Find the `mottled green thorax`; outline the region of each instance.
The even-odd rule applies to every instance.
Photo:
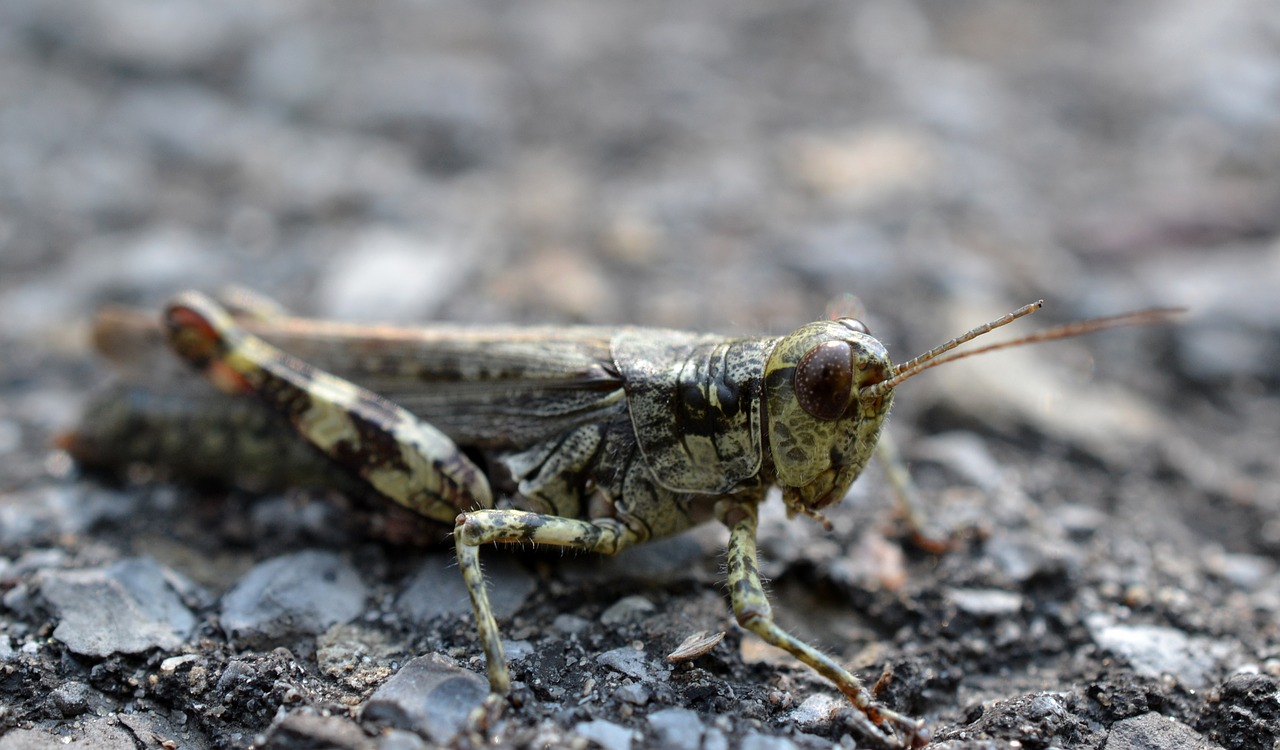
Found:
[[[655,479],[668,490],[701,494],[732,494],[759,489],[764,450],[760,403],[764,361],[774,340],[770,338],[725,339],[721,337],[627,329],[615,336],[612,344],[617,368],[623,376],[635,438]]]
[[[845,319],[808,324],[779,340],[765,366],[765,388],[767,432],[776,481],[782,487],[784,499],[792,512],[811,512],[839,501],[870,460],[892,401],[892,391],[864,401],[858,396],[861,389],[886,379],[893,370],[884,346],[869,334],[857,320]]]

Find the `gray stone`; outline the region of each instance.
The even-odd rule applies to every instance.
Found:
[[[999,488],[1003,481],[1003,469],[987,449],[986,443],[976,434],[963,431],[953,431],[936,435],[923,440],[914,446],[913,452],[917,457],[934,461],[945,466],[964,480],[977,487],[987,491],[993,491]]]
[[[396,600],[396,609],[403,616],[415,624],[422,625],[438,617],[449,615],[459,616],[471,613],[471,606],[468,592],[461,575],[453,561],[452,554],[433,554],[424,558],[416,573],[410,578]],[[491,561],[486,561],[486,574],[491,573]],[[490,584],[491,605],[495,587]]]
[[[267,732],[265,746],[283,750],[306,750],[310,748],[325,748],[329,750],[374,750],[375,744],[355,722],[338,716],[325,716],[304,712],[296,712],[280,717]]]
[[[628,685],[624,685],[618,688],[615,692],[615,696],[618,700],[638,706],[642,706],[647,705],[651,698],[651,693],[643,684],[637,683],[633,683]]]
[[[470,615],[472,610],[468,591],[451,554],[438,554],[427,557],[397,598],[396,609],[413,623],[421,625],[444,615]],[[491,607],[496,618],[502,620],[513,616],[537,588],[537,580],[512,556],[490,553],[485,556],[485,575]]]
[[[524,640],[516,640],[502,639],[503,649],[507,659],[510,662],[516,662],[524,659],[532,655],[535,651],[535,647],[530,641]]]
[[[646,720],[659,742],[659,746],[672,750],[696,750],[700,747],[704,731],[704,727],[697,713],[693,710],[682,708],[666,708],[649,715]]]
[[[90,687],[85,683],[77,681],[69,681],[55,687],[50,693],[51,699],[63,717],[69,718],[83,714],[89,710],[89,700],[92,692]]]
[[[753,732],[744,737],[740,750],[797,750],[796,744],[787,738],[768,735]]]
[[[154,648],[174,649],[183,642],[194,627],[196,621],[171,584],[166,571],[147,557],[121,561],[105,568],[46,572],[37,576],[39,595],[60,621],[52,634],[76,654],[103,657],[116,653],[135,654]]]
[[[798,707],[787,713],[787,720],[802,730],[807,730],[830,721],[832,714],[840,708],[847,706],[846,702],[837,700],[829,695],[821,694],[815,694],[804,700]]]
[[[1208,750],[1212,745],[1192,728],[1178,721],[1154,712],[1120,721],[1112,726],[1103,750]]]
[[[84,534],[101,522],[127,518],[137,507],[136,494],[98,489],[88,489],[67,485],[38,485],[17,490],[20,496],[0,507],[0,543],[9,546],[20,546],[36,540],[54,540],[60,535]]]
[[[348,622],[358,616],[365,608],[367,589],[352,566],[336,554],[317,551],[304,551],[267,560],[254,566],[223,599],[221,621],[224,628],[232,638],[253,643],[270,642],[301,634],[310,635],[322,633],[332,625]]]
[[[1095,618],[1088,623],[1093,639],[1098,646],[1123,658],[1140,674],[1148,677],[1173,676],[1185,687],[1200,688],[1205,686],[1219,659],[1226,651],[1225,645],[1203,638],[1192,638],[1182,631],[1171,628],[1149,625],[1108,625]]]
[[[1242,554],[1223,554],[1218,558],[1209,561],[1223,577],[1239,588],[1251,591],[1259,589],[1268,582],[1274,580],[1276,566],[1272,561],[1260,555]]]
[[[237,683],[248,684],[255,678],[256,672],[252,664],[242,660],[235,659],[228,662],[216,684],[217,690],[224,693],[236,689]]]
[[[393,727],[417,732],[440,744],[449,742],[463,726],[472,710],[483,702],[488,693],[488,682],[481,677],[457,666],[454,662],[439,654],[430,654],[410,661],[375,691],[363,708],[361,714],[362,720],[388,724]]]
[[[703,735],[702,750],[729,750],[729,742],[725,733],[718,728],[714,727],[708,727]]]
[[[47,568],[61,568],[69,563],[68,555],[64,550],[53,548],[48,549],[36,549],[25,552],[12,563],[11,570],[12,574],[18,575],[26,573],[34,573]]]
[[[669,672],[669,668],[664,665],[656,665],[651,663],[645,652],[627,646],[610,650],[597,656],[597,662],[627,676],[643,681],[653,681],[659,674],[664,676]]]
[[[613,626],[637,622],[655,610],[655,605],[642,595],[631,595],[618,600],[601,614],[600,619],[603,624]]]
[[[1080,541],[1088,539],[1109,522],[1110,517],[1098,509],[1087,505],[1076,503],[1070,503],[1051,510],[1047,515],[1057,527],[1061,528],[1073,539]]]
[[[81,750],[116,750],[138,747],[130,733],[123,727],[106,718],[94,718],[68,731],[50,732],[43,729],[13,729],[0,738],[0,750],[64,750],[69,746]]]
[[[1030,536],[1017,532],[994,534],[989,541],[987,554],[1003,573],[1016,583],[1023,583],[1038,575],[1053,574],[1060,571],[1068,561],[1061,559],[1062,549],[1056,547],[1040,536]]]
[[[1006,617],[1015,614],[1021,609],[1023,597],[1016,593],[995,589],[950,589],[947,593],[948,599],[960,610],[975,617],[988,618]]]
[[[606,750],[629,750],[632,744],[632,731],[625,727],[603,720],[576,723],[574,732],[596,743]]]
[[[553,627],[560,632],[567,635],[574,635],[582,632],[590,626],[590,621],[582,617],[565,613],[561,613],[554,618]]]
[[[17,583],[0,598],[0,602],[9,610],[22,617],[29,619],[36,616],[35,605],[30,587],[21,583]]]

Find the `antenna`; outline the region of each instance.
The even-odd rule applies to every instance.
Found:
[[[1042,299],[997,319],[979,326],[921,355],[894,367],[892,377],[861,390],[859,400],[866,402],[882,397],[904,381],[928,369],[964,358],[1007,348],[1077,336],[1117,327],[1133,325],[1150,325],[1168,321],[1177,315],[1185,312],[1186,308],[1152,308],[1064,324],[1014,339],[947,356],[942,355],[977,337],[1034,312],[1044,306]]]

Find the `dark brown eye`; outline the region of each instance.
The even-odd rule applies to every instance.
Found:
[[[797,400],[804,411],[816,418],[824,420],[836,420],[843,414],[849,405],[854,378],[851,358],[852,354],[849,344],[842,341],[828,341],[813,348],[801,359],[796,368],[794,383]]]

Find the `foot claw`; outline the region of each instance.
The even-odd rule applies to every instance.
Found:
[[[471,710],[463,727],[457,737],[456,746],[465,749],[486,747],[488,743],[487,739],[491,730],[500,718],[506,705],[506,696],[498,693],[490,692],[481,704]]]

